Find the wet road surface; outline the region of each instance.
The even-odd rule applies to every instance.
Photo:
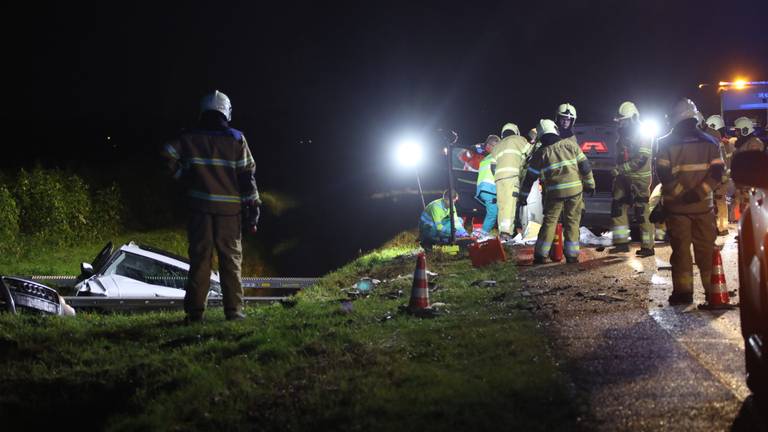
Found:
[[[715,311],[699,310],[696,305],[704,302],[704,294],[695,265],[694,305],[669,307],[667,300],[672,288],[669,261],[671,247],[658,243],[654,257],[635,258],[636,245],[626,254],[614,255],[591,248],[582,249],[579,264],[554,263],[536,266],[524,266],[531,258],[532,247],[514,249],[512,253],[518,263],[524,294],[531,297],[545,326],[555,342],[556,353],[571,375],[575,390],[584,401],[582,422],[587,430],[685,430],[690,431],[763,430],[763,422],[753,417],[745,381],[743,343],[740,331],[738,309]],[[738,285],[736,227],[732,225],[729,237],[718,237],[728,289],[735,292]],[[732,297],[730,302],[737,303],[738,297]]]

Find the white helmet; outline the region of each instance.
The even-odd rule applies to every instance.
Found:
[[[719,130],[725,127],[725,123],[720,115],[712,115],[706,119],[706,124],[711,128],[715,130]]]
[[[617,122],[623,120],[630,119],[639,120],[639,112],[634,103],[630,101],[625,101],[619,106],[618,111],[618,116],[613,120]]]
[[[688,119],[696,119],[699,124],[703,119],[694,102],[687,98],[683,98],[674,106],[668,116],[670,126],[674,127],[681,122]]]
[[[741,136],[746,136],[752,134],[754,131],[754,124],[750,118],[744,117],[739,117],[734,121],[734,125],[736,129]]]
[[[511,131],[515,135],[520,135],[520,133],[519,129],[517,125],[513,123],[506,123],[503,127],[501,131],[501,136],[503,137],[505,132],[507,131]]]
[[[559,132],[557,127],[555,123],[551,120],[547,119],[541,119],[538,124],[536,130],[539,138],[546,134],[555,134],[559,136]]]
[[[200,109],[201,113],[207,111],[217,111],[223,114],[228,121],[231,121],[231,117],[232,109],[230,100],[224,93],[214,90],[213,92],[203,97],[200,103]]]
[[[570,118],[575,120],[577,117],[577,115],[575,107],[569,103],[564,103],[559,106],[557,110],[557,114],[561,116]]]

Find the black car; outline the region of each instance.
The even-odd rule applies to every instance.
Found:
[[[615,123],[577,123],[574,127],[575,135],[583,152],[589,160],[592,167],[593,174],[596,184],[596,190],[593,197],[585,197],[585,210],[582,216],[581,225],[586,227],[598,234],[611,228],[612,177],[610,172],[615,166],[617,154],[616,147],[618,136]]]
[[[586,123],[574,125],[574,131],[582,150],[590,161],[596,183],[596,192],[594,196],[585,198],[585,210],[582,216],[581,225],[586,227],[598,234],[611,228],[612,177],[610,172],[615,166],[616,156],[616,144],[618,137],[615,123]],[[467,170],[463,161],[459,159],[459,155],[468,149],[461,147],[454,147],[452,152],[453,182],[454,189],[459,192],[460,198],[456,206],[458,214],[463,217],[484,217],[485,207],[474,197],[476,188],[477,175],[476,171]],[[534,216],[534,220],[542,220],[541,217]]]

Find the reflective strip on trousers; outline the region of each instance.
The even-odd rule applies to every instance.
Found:
[[[630,230],[628,226],[617,226],[612,230],[613,240],[614,244],[618,240],[628,240],[630,234]],[[619,243],[624,243],[623,241]]]
[[[548,256],[552,245],[552,242],[548,242],[538,241],[538,239],[535,245],[534,254],[538,256],[542,256],[544,257]]]
[[[564,241],[565,249],[565,255],[569,257],[578,257],[580,250],[580,244],[578,241],[574,242],[568,241]]]

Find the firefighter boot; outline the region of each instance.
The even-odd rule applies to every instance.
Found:
[[[646,257],[652,256],[656,255],[654,249],[641,247],[640,249],[636,251],[635,255],[638,257]]]
[[[693,293],[682,293],[674,292],[669,296],[668,301],[669,305],[676,305],[693,304]]]
[[[610,248],[608,252],[611,254],[621,253],[625,253],[629,252],[629,244],[625,243],[624,244],[620,244],[616,245],[612,248]]]

